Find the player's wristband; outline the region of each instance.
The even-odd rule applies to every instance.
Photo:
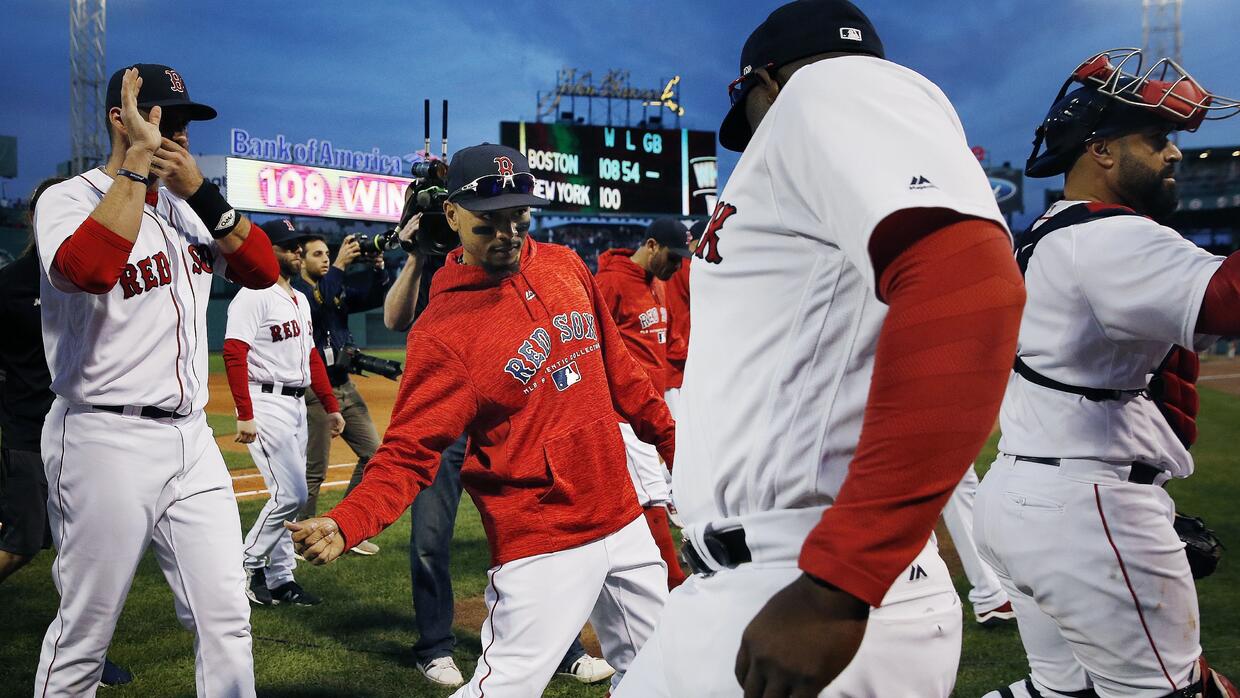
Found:
[[[225,237],[231,233],[238,223],[238,218],[236,212],[221,194],[218,187],[208,180],[204,179],[199,189],[185,201],[210,230],[213,238],[218,240]]]
[[[149,187],[151,180],[149,176],[145,176],[130,170],[123,168],[118,168],[117,175],[121,176],[142,184]]]

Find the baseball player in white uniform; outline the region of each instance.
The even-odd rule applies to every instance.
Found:
[[[34,690],[34,696],[94,696],[104,657],[139,561],[150,544],[173,592],[178,619],[195,634],[197,692],[201,696],[254,696],[248,604],[242,589],[241,536],[231,481],[203,412],[207,399],[206,308],[214,273],[256,289],[272,285],[278,270],[265,234],[233,211],[214,186],[204,180],[188,151],[187,122],[215,117],[214,109],[191,101],[180,73],[163,65],[143,64],[114,73],[108,88],[106,107],[113,148],[106,164],[48,189],[37,204],[35,233],[42,269],[43,334],[55,398],[42,432],[42,450],[49,487],[48,516],[57,553],[51,572],[62,599],[44,639]]]
[[[1002,406],[1000,453],[978,489],[975,524],[980,553],[993,566],[1012,601],[1031,671],[1030,676],[987,696],[1121,696],[1146,698],[1238,695],[1225,679],[1206,668],[1199,641],[1202,619],[1184,546],[1173,528],[1175,505],[1161,485],[1194,472],[1189,450],[1196,427],[1181,417],[1167,418],[1147,387],[1169,356],[1209,344],[1212,336],[1240,333],[1240,255],[1215,257],[1156,221],[1177,208],[1174,172],[1182,154],[1168,137],[1173,130],[1195,130],[1205,117],[1235,114],[1240,102],[1212,95],[1167,58],[1144,70],[1139,49],[1120,49],[1090,57],[1067,79],[1041,127],[1025,172],[1030,178],[1065,174],[1064,195],[1015,244],[1028,290],[1015,365]]]
[[[314,344],[308,298],[289,283],[301,273],[301,235],[289,219],[279,219],[262,225],[270,240],[281,271],[278,282],[265,290],[241,289],[229,305],[224,354],[231,390],[237,407],[238,429],[236,442],[245,443],[271,495],[245,538],[244,563],[247,575],[246,593],[252,603],[263,605],[317,605],[321,600],[303,589],[294,579],[295,560],[291,535],[282,524],[295,518],[307,499],[306,470],[307,421],[304,394],[311,387],[327,411],[331,436],[338,436],[345,426],[321,357]]]
[[[947,696],[953,687],[960,651],[961,607],[931,534],[944,504],[993,427],[1016,338],[1023,288],[996,202],[950,103],[936,86],[909,69],[884,60],[882,44],[865,14],[844,0],[804,0],[779,7],[750,36],[741,53],[741,76],[730,87],[733,105],[719,132],[722,145],[743,152],[695,253],[690,281],[693,307],[673,480],[673,498],[685,522],[683,551],[696,573],[671,594],[659,623],[615,693],[623,698],[677,696]]]

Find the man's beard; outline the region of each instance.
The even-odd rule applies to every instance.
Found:
[[[302,267],[293,263],[283,261],[279,259],[280,274],[287,279],[292,279],[300,276]]]
[[[1131,158],[1124,157],[1119,160],[1118,178],[1120,186],[1126,200],[1134,210],[1158,220],[1164,219],[1176,210],[1179,202],[1176,184],[1164,180],[1174,174],[1174,165],[1170,166],[1160,171],[1147,167]]]

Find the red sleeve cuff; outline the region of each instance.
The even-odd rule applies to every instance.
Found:
[[[249,232],[239,248],[231,253],[223,254],[228,264],[228,278],[248,288],[255,289],[263,289],[272,286],[279,277],[279,267],[271,246],[270,239],[258,225],[249,224]]]
[[[109,292],[116,284],[124,272],[134,243],[122,237],[91,217],[87,217],[74,233],[61,244],[53,258],[52,267],[81,290],[98,295]]]

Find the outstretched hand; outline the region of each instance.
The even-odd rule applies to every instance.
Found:
[[[744,691],[744,698],[814,698],[848,666],[860,646],[867,622],[869,605],[846,592],[820,584],[804,574],[772,597],[748,625],[743,635],[735,666],[735,674]]]
[[[160,148],[162,141],[159,125],[163,109],[158,106],[152,107],[148,116],[143,116],[137,105],[137,97],[143,81],[135,67],[126,70],[122,78],[121,95],[121,117],[130,146],[153,154]]]
[[[297,522],[285,522],[284,526],[291,532],[295,550],[307,560],[317,565],[326,565],[341,556],[345,550],[345,540],[336,522],[329,517],[317,517]]]

